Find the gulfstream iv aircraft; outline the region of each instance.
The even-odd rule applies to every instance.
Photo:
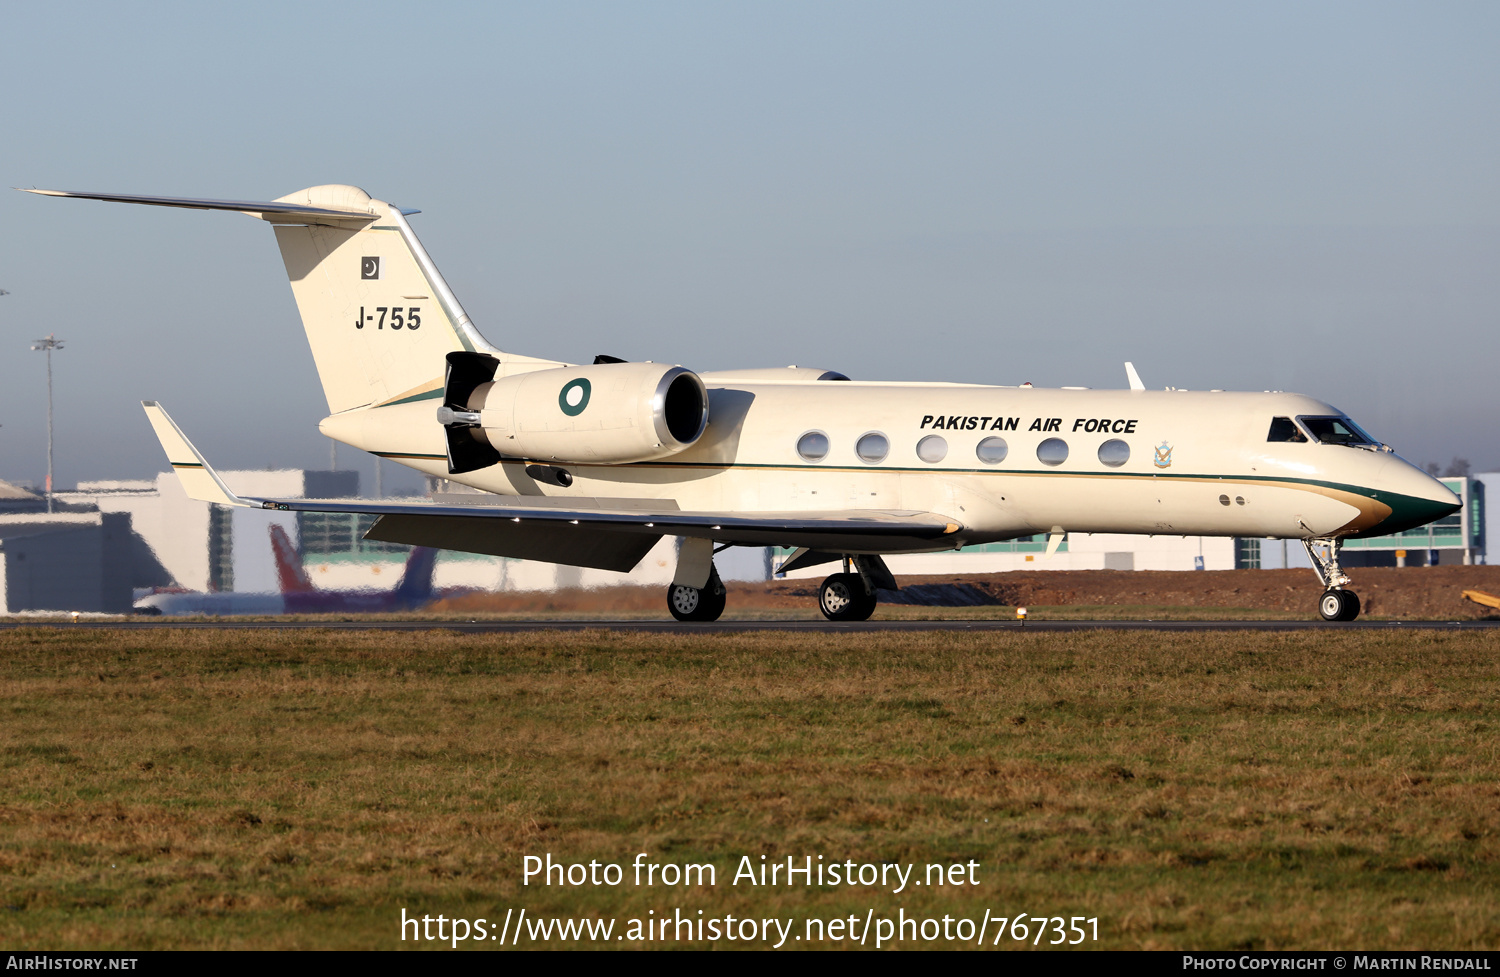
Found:
[[[881,554],[937,551],[1045,533],[1052,553],[1067,532],[1272,537],[1303,540],[1324,591],[1317,606],[1326,620],[1352,620],[1360,605],[1338,560],[1342,540],[1405,531],[1457,510],[1459,499],[1326,403],[1297,394],[1147,391],[1129,367],[1130,389],[1116,391],[905,382],[857,382],[829,370],[796,368],[695,373],[682,367],[601,356],[582,366],[499,350],[480,335],[416,238],[404,211],[349,185],[316,186],[266,203],[32,190],[49,195],[247,214],[272,223],[328,403],[320,431],[339,442],[491,494],[438,495],[429,503],[241,498],[230,492],[158,403],[144,404],[151,423],[190,496],[220,505],[378,514],[370,539],[626,571],[665,534],[684,538],[667,605],[678,620],[716,620],[726,601],[712,558],[722,547],[777,545],[795,548],[782,570],[841,562],[820,588],[819,607],[830,620],[863,620],[873,612],[876,588],[896,588]]]

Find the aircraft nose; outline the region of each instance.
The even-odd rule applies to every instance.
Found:
[[[1439,480],[1399,458],[1390,457],[1380,473],[1380,487],[1375,497],[1393,510],[1388,517],[1369,531],[1370,536],[1394,534],[1421,526],[1459,510],[1462,505],[1461,499]]]

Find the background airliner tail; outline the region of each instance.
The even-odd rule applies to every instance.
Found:
[[[412,549],[408,558],[403,575],[393,594],[395,610],[416,610],[432,600],[434,568],[438,550],[427,547],[417,546]]]
[[[276,567],[279,586],[282,593],[303,592],[313,591],[315,587],[306,571],[298,551],[283,527],[273,523],[270,528],[271,541]]]

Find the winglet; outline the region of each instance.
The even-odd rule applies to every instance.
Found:
[[[142,405],[171,464],[188,496],[196,500],[228,506],[257,507],[255,503],[249,502],[233,494],[157,402],[143,401]]]
[[[1124,364],[1126,371],[1130,390],[1135,391],[1144,391],[1145,388],[1132,362],[1128,361]]]

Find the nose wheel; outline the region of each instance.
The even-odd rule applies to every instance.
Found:
[[[1319,614],[1324,620],[1346,622],[1355,620],[1360,613],[1361,605],[1358,596],[1351,591],[1343,589],[1352,582],[1342,570],[1337,558],[1343,542],[1339,538],[1318,540],[1303,539],[1303,543],[1314,571],[1326,589],[1318,601]]]
[[[1325,621],[1352,621],[1356,619],[1361,609],[1360,601],[1357,595],[1351,591],[1341,590],[1327,590],[1319,600],[1319,614]]]

